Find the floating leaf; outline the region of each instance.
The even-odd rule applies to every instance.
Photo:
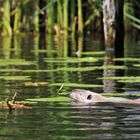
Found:
[[[58,70],[56,69],[49,70],[43,69],[44,70],[39,69],[39,70],[32,69],[30,70],[22,70],[22,72],[27,73],[36,73],[49,72],[56,72]]]
[[[126,80],[118,80],[118,82],[125,83],[140,83],[140,79],[130,79]]]
[[[113,77],[110,76],[108,77],[97,78],[99,79],[112,80],[137,80],[135,79],[139,80],[140,78],[140,76],[123,76],[125,77],[115,76],[117,77],[113,76]]]
[[[53,70],[52,68],[52,70],[40,69],[39,70],[33,69],[21,70],[23,69],[0,69],[0,72],[18,72],[31,73],[38,73],[51,72],[55,72],[58,70],[56,69]]]
[[[33,69],[24,70],[18,69],[0,69],[0,72],[17,72],[32,73],[37,73],[52,72],[62,71],[73,72],[78,72],[91,71],[95,70],[110,69],[127,69],[127,67],[123,66],[92,66],[88,67],[60,67],[59,69],[59,67],[55,69],[49,69],[51,70],[45,69],[41,69],[37,70]]]
[[[105,65],[104,64],[103,69],[127,69],[127,66],[123,66],[115,65]]]
[[[94,66],[96,67],[81,67],[77,68],[73,67],[63,67],[56,69],[59,71],[65,71],[74,72],[78,72],[91,71],[99,69],[102,69],[102,67],[98,67]]]
[[[30,76],[0,76],[0,79],[11,81],[13,80],[14,81],[19,81],[17,80],[21,81],[23,80],[23,81],[27,80],[31,80]]]
[[[98,51],[94,52],[81,52],[82,55],[104,55],[105,53],[105,51]]]
[[[59,96],[57,97],[44,98],[30,99],[26,99],[27,101],[40,102],[66,102],[71,101],[71,99],[67,97],[61,96]]]
[[[126,83],[139,83],[140,81],[140,76],[129,76],[121,77],[117,76],[115,77],[105,77],[99,78],[97,79],[111,80],[117,80],[117,82]]]
[[[0,59],[0,66],[14,65],[35,65],[36,63],[31,61],[27,61],[23,59]]]
[[[112,60],[117,61],[132,61],[130,62],[136,61],[140,61],[140,58],[115,58]]]
[[[50,50],[42,49],[38,49],[36,50],[32,50],[32,52],[37,53],[48,53],[46,52],[51,53],[57,53],[57,51],[55,50]]]
[[[64,87],[80,87],[83,88],[81,87],[86,88],[101,87],[104,87],[102,85],[90,84],[85,84],[71,83],[53,83],[49,85],[52,86],[59,86],[64,85]]]
[[[99,60],[96,58],[91,57],[87,57],[85,58],[55,58],[57,59],[47,58],[46,57],[45,62],[50,63],[77,63],[82,62],[80,63],[85,62],[96,62]]]
[[[125,66],[115,66],[109,65],[107,66],[99,66],[85,67],[78,67],[80,68],[74,67],[65,67],[57,68],[58,71],[67,71],[74,72],[79,71],[77,72],[81,71],[79,72],[84,71],[91,71],[96,70],[100,69],[98,70],[107,69],[127,69],[127,67]]]
[[[18,69],[0,69],[0,72],[20,72],[22,70]]]
[[[59,92],[61,93],[56,93],[61,96],[65,96],[69,94],[69,92]]]
[[[18,101],[19,104],[32,105],[34,105],[38,103],[39,102],[25,100],[26,101]]]
[[[123,96],[125,97],[128,96],[126,97],[131,96],[138,96],[139,98],[140,94],[140,93],[129,93],[123,92],[125,93],[102,93],[102,95],[112,97],[110,96],[117,97],[122,97]]]
[[[140,64],[133,64],[134,67],[140,67]]]
[[[44,86],[48,85],[48,82],[25,82],[24,85],[27,86]]]

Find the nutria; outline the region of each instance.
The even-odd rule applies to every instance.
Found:
[[[117,103],[121,103],[136,104],[140,104],[140,98],[138,99],[133,100],[119,97],[105,97],[97,93],[89,91],[90,90],[76,89],[74,91],[73,89],[71,93],[70,94],[70,98],[71,98],[75,101],[79,103],[84,103],[88,104],[100,102],[108,102]]]

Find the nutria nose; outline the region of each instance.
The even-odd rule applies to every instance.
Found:
[[[69,97],[72,98],[73,96],[72,92],[71,94],[70,92]]]
[[[70,93],[69,96],[70,98],[74,99],[75,98],[75,94],[74,93]]]

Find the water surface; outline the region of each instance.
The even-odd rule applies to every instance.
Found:
[[[124,56],[125,60],[115,60],[110,58],[115,57],[110,48],[110,54],[106,53],[102,42],[99,38],[95,39],[89,37],[81,38],[77,40],[73,39],[66,40],[51,36],[44,38],[41,36],[33,36],[29,35],[29,36],[16,37],[11,40],[10,38],[1,38],[0,51],[0,94],[1,100],[12,97],[15,91],[19,92],[18,100],[23,100],[29,98],[37,98],[54,97],[59,96],[57,92],[61,85],[64,85],[60,93],[69,93],[72,89],[76,88],[89,89],[96,92],[110,96],[110,94],[118,96],[125,96],[127,98],[138,98],[140,94],[139,89],[139,83],[140,85],[139,76],[140,66],[138,65],[140,61],[139,57],[140,51],[140,45],[138,41],[134,41],[129,38],[126,38]],[[119,104],[96,104],[91,106],[85,105],[74,105],[69,102],[63,102],[40,102],[34,105],[33,104],[33,109],[29,109],[17,110],[10,112],[8,110],[0,109],[0,139],[8,140],[19,139],[31,139],[44,140],[48,139],[52,140],[63,139],[77,140],[86,139],[100,139],[104,140],[113,139],[117,140],[134,139],[139,139],[140,135],[140,107],[131,105]],[[107,77],[117,77],[125,77],[126,78],[110,79]],[[40,85],[41,82],[45,82],[45,84]],[[137,58],[135,60],[131,58]]]

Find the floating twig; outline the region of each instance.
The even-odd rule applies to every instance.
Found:
[[[9,112],[11,112],[13,108],[11,104],[10,105],[9,101],[7,97],[6,102],[7,106],[9,110]]]
[[[15,104],[17,98],[17,94],[19,93],[15,92],[14,96],[12,98],[12,103]]]

